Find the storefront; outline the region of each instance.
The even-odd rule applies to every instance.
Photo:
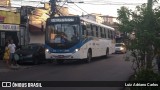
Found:
[[[20,29],[19,25],[9,24],[0,24],[0,51],[1,51],[0,55],[1,55],[2,55],[4,50],[5,44],[7,41],[13,40],[16,46],[19,47],[20,45],[20,41],[19,43],[20,39],[19,41],[21,35],[20,34]],[[0,56],[0,57],[1,58],[3,57]]]
[[[16,8],[11,8],[13,7],[7,8],[3,8],[5,7],[1,8],[0,9],[0,60],[2,59],[5,45],[6,42],[10,40],[13,40],[16,45],[17,48],[22,45],[21,42],[21,36],[25,36],[23,35],[21,35],[20,24],[20,13],[16,11]],[[2,0],[5,1],[11,1],[9,0]]]

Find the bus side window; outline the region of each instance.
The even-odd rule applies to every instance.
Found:
[[[98,37],[98,26],[96,26],[96,37]]]
[[[86,26],[84,25],[82,25],[82,35],[86,35]]]
[[[108,28],[108,39],[110,39],[110,30]]]
[[[100,31],[100,27],[98,27],[98,36],[100,39],[100,33],[101,35]]]
[[[113,39],[114,38],[113,33],[113,31],[111,31],[111,39]]]
[[[109,36],[109,31],[110,30],[106,29],[106,37],[108,40]]]
[[[102,38],[105,38],[105,35],[104,28],[102,28]]]
[[[86,34],[87,36],[91,36],[91,24],[87,23],[86,28],[87,26],[86,31],[87,33]]]
[[[100,31],[101,33],[101,38],[104,38],[105,37],[104,33],[105,35],[104,28],[101,27]]]
[[[111,30],[107,31],[109,32],[109,39],[111,39]]]
[[[93,25],[91,23],[91,36],[94,36]]]
[[[96,36],[96,27],[97,26],[93,25],[93,36],[97,37]]]
[[[113,32],[113,39],[115,39],[115,35],[116,35],[114,31]]]
[[[102,27],[100,27],[100,36],[102,39],[103,36]]]
[[[116,32],[112,31],[112,39],[116,38],[115,37],[115,33]]]
[[[104,27],[104,38],[106,38],[106,29]]]
[[[111,33],[111,39],[113,39],[112,35],[113,37],[112,32],[112,31],[110,31]]]

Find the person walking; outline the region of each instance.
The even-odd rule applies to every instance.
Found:
[[[9,43],[10,42],[6,42],[5,47],[5,49],[3,59],[5,63],[6,63],[9,68],[10,65],[10,51],[8,47]]]
[[[10,51],[10,61],[12,65],[17,65],[15,60],[14,59],[14,55],[16,48],[16,46],[13,42],[13,40],[11,40],[8,46],[8,47]]]

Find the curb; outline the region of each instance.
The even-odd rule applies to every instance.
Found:
[[[2,67],[1,69],[0,67],[0,73],[6,72],[10,72],[13,71],[26,69],[31,67],[33,66],[10,66],[9,68],[5,67],[7,68]]]
[[[11,66],[10,68],[11,70],[15,70],[26,69],[31,67],[33,66],[22,66],[18,65],[16,66]]]
[[[13,66],[15,65],[10,65],[9,67],[5,64],[6,63],[2,61],[4,60],[0,60],[0,73],[7,72],[11,72],[12,71],[26,69],[31,67],[33,66],[23,66],[19,65]]]

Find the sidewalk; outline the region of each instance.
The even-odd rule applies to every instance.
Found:
[[[3,61],[4,60],[0,60],[0,73],[3,72],[8,72],[12,70],[8,67],[7,66]]]
[[[15,70],[23,69],[28,68],[33,66],[22,66],[20,65],[7,67],[7,65],[2,61],[4,60],[0,60],[0,73],[3,72],[7,72]]]

